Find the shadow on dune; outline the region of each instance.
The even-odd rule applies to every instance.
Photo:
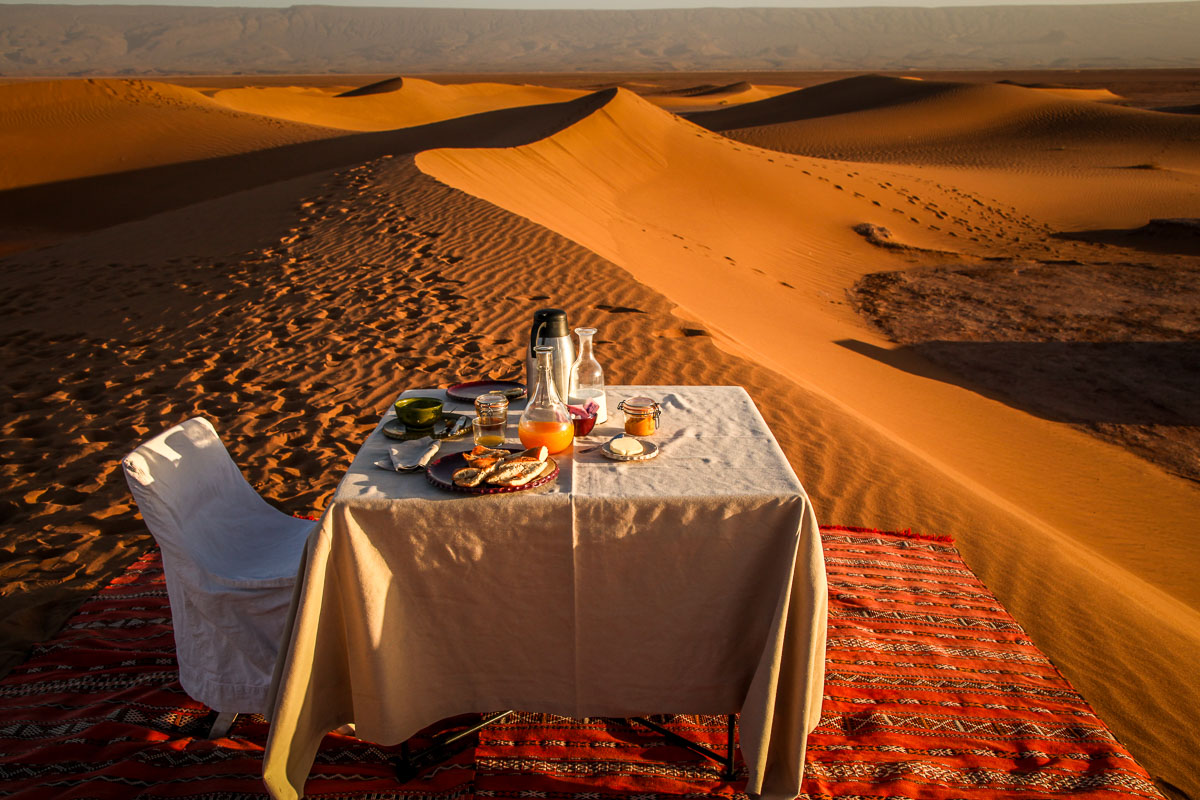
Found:
[[[976,342],[932,341],[886,349],[856,340],[840,340],[838,345],[905,372],[957,385],[1017,409],[1052,421],[1070,424],[1127,449],[1182,477],[1200,482],[1200,402],[1200,341],[1140,342]]]
[[[1052,234],[1054,238],[1118,246],[1151,253],[1200,256],[1200,220],[1192,219],[1175,220],[1151,220],[1147,225],[1134,229],[1102,229]]]
[[[1150,110],[1166,113],[1196,115],[1200,115],[1200,104],[1194,104],[1190,105],[1157,107]]]
[[[1200,361],[1200,342],[971,342],[935,341],[886,349],[856,340],[841,340],[838,345],[910,373],[959,385],[1049,420],[1070,423],[1108,423],[1145,425],[1200,426]],[[938,366],[954,371],[951,376]]]
[[[753,88],[748,81],[741,81],[724,85],[712,84],[705,84],[689,87],[652,92],[648,94],[653,95],[685,97],[700,97],[713,95],[728,94],[747,91]]]
[[[962,89],[964,84],[915,80],[877,75],[863,75],[830,82],[731,108],[683,115],[692,122],[713,131],[720,131],[798,121],[905,104]]]
[[[51,231],[57,233],[80,233],[115,225],[271,183],[371,160],[386,155],[400,155],[436,148],[511,147],[532,143],[571,125],[605,105],[617,90],[605,90],[566,102],[504,109],[391,131],[352,134],[254,152],[19,188],[0,192],[0,219],[9,231]]]
[[[387,93],[399,90],[403,87],[404,80],[403,77],[393,77],[369,84],[337,94],[336,97],[342,98],[349,97],[353,97]]]

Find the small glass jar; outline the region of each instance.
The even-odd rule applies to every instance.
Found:
[[[505,395],[490,393],[479,395],[474,402],[475,408],[478,418],[485,420],[492,420],[496,419],[507,420],[509,401]]]
[[[660,405],[651,398],[643,396],[639,396],[621,401],[617,408],[625,413],[624,429],[627,434],[633,436],[652,436],[657,430],[659,425]]]

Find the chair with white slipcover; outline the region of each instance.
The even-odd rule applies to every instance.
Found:
[[[180,682],[187,694],[218,713],[209,737],[225,736],[237,713],[266,713],[269,688],[290,605],[293,586],[312,521],[294,518],[269,506],[247,482],[208,420],[198,417],[179,424],[140,445],[122,460],[125,474],[136,503],[161,552],[173,622]]]

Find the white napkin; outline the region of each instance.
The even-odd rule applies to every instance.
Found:
[[[377,467],[397,471],[408,471],[423,468],[430,462],[439,450],[441,442],[430,437],[422,438],[398,442],[389,445],[390,461],[375,461]]]

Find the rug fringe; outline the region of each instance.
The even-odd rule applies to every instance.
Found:
[[[850,526],[834,525],[819,525],[820,529],[824,531],[837,531],[874,534],[891,536],[912,539],[948,543],[954,543],[954,537],[947,535],[924,534],[905,529],[900,531]]]

